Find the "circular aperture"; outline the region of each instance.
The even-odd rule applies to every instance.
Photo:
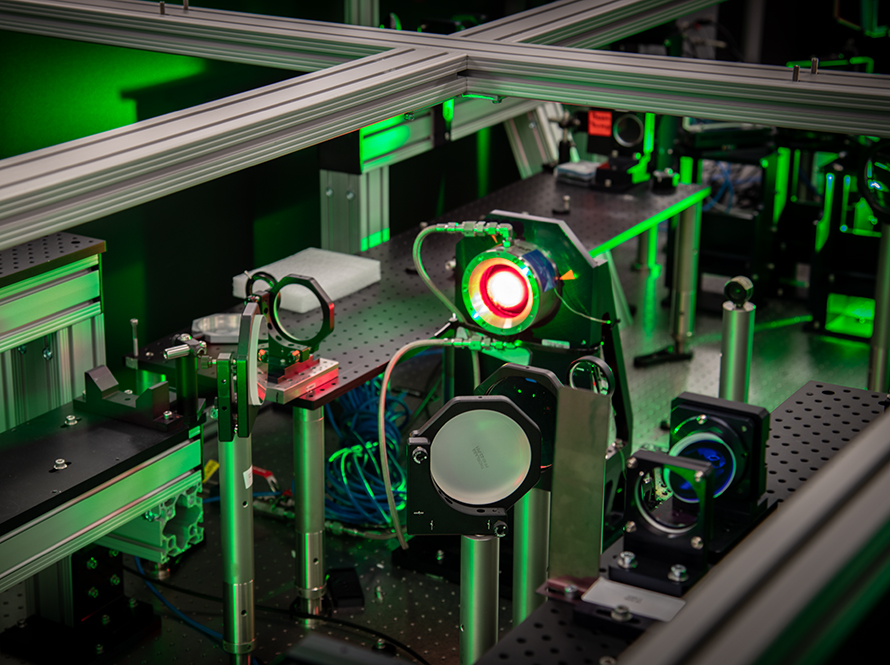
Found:
[[[636,146],[642,141],[644,134],[644,127],[642,122],[639,117],[633,114],[625,114],[618,118],[613,127],[613,137],[617,143],[626,148],[630,148]]]
[[[730,447],[720,437],[708,432],[699,432],[690,435],[678,442],[670,451],[671,455],[704,461],[710,463],[714,470],[714,497],[718,497],[728,489],[735,477],[737,469],[736,459]],[[697,503],[698,499],[691,485],[688,481],[668,472],[665,479],[668,486],[678,499],[690,503]]]
[[[497,332],[512,333],[524,330],[533,323],[537,310],[531,272],[526,266],[517,265],[505,257],[495,256],[483,260],[471,268],[465,283],[466,287],[465,298],[472,316],[488,328]]]
[[[520,312],[525,306],[529,297],[528,281],[514,269],[505,267],[495,267],[489,271],[487,277],[483,278],[485,291],[493,309],[508,313]]]
[[[637,505],[642,516],[648,523],[660,531],[671,534],[682,534],[691,529],[698,522],[698,511],[691,503],[680,500],[678,496],[670,490],[664,477],[669,473],[660,466],[652,470],[641,474],[638,478],[635,491]]]
[[[520,425],[502,413],[486,409],[478,409],[462,413],[448,421],[433,438],[430,448],[430,471],[435,484],[449,497],[464,504],[483,505],[494,503],[507,497],[517,490],[527,476],[532,459],[530,442]]]

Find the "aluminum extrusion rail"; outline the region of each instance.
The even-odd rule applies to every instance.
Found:
[[[155,4],[130,0],[0,0],[0,27],[83,40],[280,67],[315,70],[336,63],[396,48],[428,48],[467,54],[469,61],[468,92],[537,99],[572,104],[588,104],[677,115],[691,115],[729,121],[743,121],[831,132],[890,136],[890,77],[846,72],[802,73],[799,82],[792,81],[792,70],[782,67],[574,49],[534,44],[490,42],[447,36],[197,9],[162,16],[153,11]],[[564,3],[545,15],[554,31],[538,33],[527,25],[542,10],[531,10],[510,18],[507,24],[531,29],[512,36],[537,40],[557,39],[590,22],[602,0]],[[630,11],[643,5],[625,0],[614,0],[609,6],[613,12]]]
[[[465,46],[467,42],[525,42],[589,48],[600,47],[703,7],[714,4],[714,0],[570,0],[527,11],[450,36],[426,33],[407,32],[192,7],[188,11],[168,3],[166,15],[159,15],[156,4],[134,0],[1,0],[0,5],[0,25],[7,29],[77,40],[304,71],[313,71],[402,46],[449,49],[458,37]]]
[[[464,55],[410,48],[399,49],[103,133],[0,161],[0,248],[5,248],[121,210],[324,141],[343,133],[418,108],[429,106],[461,94],[466,84],[457,75],[465,66]]]
[[[455,38],[490,42],[547,44],[578,48],[599,48],[624,37],[641,32],[703,8],[712,6],[725,0],[562,0],[474,27],[454,34]]]

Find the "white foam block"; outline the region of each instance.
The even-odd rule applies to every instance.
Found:
[[[314,248],[309,248],[268,265],[250,271],[251,276],[258,271],[267,272],[279,280],[290,274],[313,277],[332,300],[336,301],[370,285],[380,281],[380,264],[377,260]],[[294,312],[304,313],[320,307],[316,297],[306,287],[292,286],[284,289],[281,294],[281,307]],[[233,277],[233,295],[239,298],[247,297],[245,291],[247,276],[243,273]],[[265,282],[258,282],[254,289],[263,288]]]

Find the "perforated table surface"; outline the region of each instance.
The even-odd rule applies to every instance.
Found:
[[[445,325],[450,314],[426,287],[413,269],[412,248],[417,231],[411,230],[361,254],[381,261],[381,281],[336,302],[334,332],[321,343],[319,355],[339,362],[339,375],[337,379],[292,402],[294,406],[316,409],[379,374],[396,351],[409,342],[434,337]],[[477,220],[497,208],[553,218],[552,208],[567,194],[572,197],[571,213],[561,216],[585,246],[595,254],[612,248],[701,200],[709,190],[705,187],[681,185],[670,195],[655,195],[643,184],[625,194],[598,192],[558,182],[551,175],[541,174],[508,186],[431,222]],[[424,265],[433,280],[446,294],[453,295],[454,275],[445,265],[453,256],[457,237],[450,234],[432,234],[424,241],[422,257]],[[313,335],[317,313],[297,314],[282,311],[281,321],[290,331],[304,331],[303,339]],[[140,350],[140,364],[163,371],[169,367],[160,362],[164,348],[173,344],[171,335]],[[233,346],[219,345],[219,350],[228,352]]]
[[[780,503],[790,497],[840,450],[890,406],[886,396],[878,393],[815,381],[810,381],[773,411],[770,418],[770,430],[766,453],[767,474],[767,495],[771,504]],[[556,663],[567,665],[598,664],[601,658],[616,658],[633,641],[573,624],[572,603],[549,600],[534,612],[521,624],[501,639],[498,644],[477,662],[482,665],[506,662],[523,664]],[[602,555],[600,573],[606,575],[609,559],[615,559],[622,548],[620,541]]]

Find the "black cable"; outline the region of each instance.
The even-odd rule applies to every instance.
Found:
[[[341,619],[310,614],[295,610],[295,600],[289,609],[285,609],[259,605],[254,606],[258,610],[269,613],[285,615],[292,619],[311,619],[336,624],[366,633],[388,642],[401,649],[413,657],[423,665],[430,665],[430,663],[409,646],[385,634],[368,627]],[[212,602],[223,603],[223,598],[180,587],[142,574],[127,566],[123,566],[124,570],[136,576],[157,586]]]

